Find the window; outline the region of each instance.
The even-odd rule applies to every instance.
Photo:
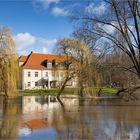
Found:
[[[38,82],[35,82],[35,86],[37,87],[38,86]]]
[[[38,77],[38,72],[35,72],[35,77]]]
[[[48,62],[47,65],[48,68],[52,68],[52,63],[50,62]]]
[[[55,72],[53,70],[52,75],[52,77],[55,77]]]
[[[48,77],[48,72],[46,72],[45,76]]]
[[[32,86],[31,85],[31,82],[28,82],[28,87]]]
[[[63,72],[61,72],[60,75],[60,77],[63,77]]]
[[[28,77],[31,77],[31,72],[28,72]]]
[[[56,72],[56,77],[59,78],[59,72]]]

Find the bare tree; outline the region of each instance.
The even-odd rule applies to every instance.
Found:
[[[72,17],[81,22],[81,28],[77,28],[79,29],[77,31],[81,33],[81,32],[88,38],[86,39],[96,38],[93,36],[97,36],[99,40],[99,38],[103,37],[111,41],[114,45],[114,47],[117,47],[123,51],[129,57],[132,62],[132,67],[131,65],[128,69],[139,77],[140,77],[140,21],[139,23],[140,17],[140,2],[137,0],[123,0],[125,1],[117,0],[105,0],[106,6],[108,6],[108,10],[104,15],[100,16],[98,16],[93,13],[85,13],[81,16]],[[110,32],[105,28],[108,27],[112,28],[113,32]]]
[[[113,52],[114,48],[118,48],[125,54],[128,59],[130,63],[125,67],[121,67],[126,71],[128,71],[133,73],[138,76],[139,79],[140,77],[140,1],[138,0],[104,0],[105,5],[107,9],[104,14],[99,15],[91,11],[93,9],[87,10],[88,5],[85,6],[83,14],[74,14],[72,15],[72,19],[76,20],[78,22],[78,26],[76,32],[75,30],[75,35],[79,37],[79,36],[85,39],[91,46],[91,48],[97,44],[97,40],[99,42],[102,38],[105,42],[109,42],[112,47]],[[99,45],[100,49],[104,47],[103,43],[100,47]],[[89,5],[91,4],[90,2]]]

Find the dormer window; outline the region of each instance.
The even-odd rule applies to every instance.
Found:
[[[47,64],[47,68],[52,68],[52,62],[48,62]]]
[[[43,61],[42,65],[43,63],[43,66],[47,67],[48,60],[46,59],[47,60]]]
[[[45,76],[48,77],[48,72],[46,72]]]

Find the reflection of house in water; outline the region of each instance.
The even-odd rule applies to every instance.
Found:
[[[19,124],[20,128],[19,135],[28,135],[32,133],[32,131],[40,129],[47,128],[52,126],[53,119],[57,111],[57,115],[61,116],[61,106],[59,102],[58,102],[56,97],[50,96],[41,96],[43,97],[35,96],[24,96],[22,99],[22,110],[23,116]],[[71,110],[77,109],[78,105],[78,99],[73,99],[63,98],[62,101],[64,104],[66,108],[66,109]]]
[[[48,122],[47,118],[43,118],[45,119],[35,119],[29,120],[26,122],[22,122],[20,123],[20,127],[25,128],[27,127],[33,131],[34,130],[48,127]]]
[[[59,102],[58,102],[56,97],[52,96],[41,96],[43,97],[37,96],[26,96],[22,98],[22,113],[25,114],[26,114],[34,112],[34,113],[37,112],[41,112],[46,111],[47,113],[49,109],[49,114],[51,110],[55,108],[55,109],[58,108],[59,110],[60,106]],[[79,102],[78,98],[72,98],[74,99],[66,98],[62,98],[62,102],[64,103],[66,109],[76,109],[78,107],[79,103]]]
[[[25,135],[24,136],[31,134],[33,131],[45,128],[48,128],[49,127],[47,118],[42,118],[44,119],[32,119],[25,122],[23,121],[20,122],[19,127],[20,125],[19,136]]]
[[[34,130],[44,129],[50,127],[51,124],[52,108],[56,108],[59,105],[55,97],[45,96],[41,97],[37,96],[26,96],[22,98],[22,110],[23,116],[21,120],[20,119],[19,127],[20,125],[19,136],[25,135],[24,136],[31,134]]]
[[[41,96],[43,97],[37,96],[24,96],[22,99],[22,109],[23,117],[25,121],[32,119],[43,118],[47,118],[49,122],[51,122],[53,117],[54,111],[57,112],[55,111],[59,111],[61,110],[61,106],[59,102],[58,102],[56,97],[52,96]],[[69,110],[74,111],[74,110],[77,111],[79,106],[78,107],[79,102],[78,101],[78,97],[76,100],[75,98],[71,99],[67,98],[63,98],[62,101],[64,103],[65,107],[66,110],[71,111]]]
[[[35,96],[24,96],[22,99],[22,107],[23,119],[26,121],[32,119],[47,118],[49,122],[51,122],[53,117],[54,112],[56,112],[57,110],[57,112],[61,111],[61,106],[59,102],[58,102],[56,97],[52,96],[41,96],[43,97]],[[65,107],[66,110],[71,111],[69,110],[74,111],[74,110],[77,111],[79,106],[78,107],[79,101],[78,103],[78,98],[76,99],[63,98],[62,101],[64,103]]]
[[[40,97],[38,96],[25,96],[24,98],[23,96],[22,102],[23,106],[22,111],[23,114],[26,114],[34,112],[34,113],[37,112],[47,111],[47,109],[51,108],[58,105],[58,103],[55,97],[47,96]]]

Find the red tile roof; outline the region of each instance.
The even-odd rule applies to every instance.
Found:
[[[24,63],[22,67],[24,68],[39,69],[46,69],[48,68],[44,66],[43,63],[45,61],[53,62],[51,61],[55,60],[55,62],[63,62],[67,59],[65,58],[67,57],[59,55],[45,54],[33,53],[31,52],[28,56],[25,63]]]
[[[27,56],[21,55],[19,58],[19,62],[25,62],[27,58]]]

